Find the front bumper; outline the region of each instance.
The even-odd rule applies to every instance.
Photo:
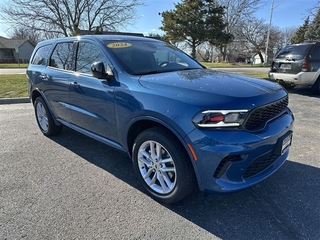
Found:
[[[196,129],[187,136],[192,143],[198,159],[194,164],[195,170],[198,180],[199,189],[206,192],[220,192],[220,193],[237,191],[251,186],[265,179],[277,170],[285,161],[288,155],[289,151],[287,150],[281,155],[277,149],[280,142],[292,133],[293,120],[293,113],[289,112],[274,120],[268,123],[264,130],[254,133],[242,130],[206,130]]]

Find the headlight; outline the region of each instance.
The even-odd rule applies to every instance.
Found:
[[[204,111],[200,112],[194,116],[192,120],[195,125],[199,127],[236,127],[241,125],[245,119],[247,115],[248,110],[206,110],[208,111]]]

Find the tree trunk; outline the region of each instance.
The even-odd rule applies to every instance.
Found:
[[[194,43],[192,46],[192,58],[196,59],[196,46]]]
[[[264,63],[265,61],[263,57],[261,52],[258,53],[261,60],[261,63]]]

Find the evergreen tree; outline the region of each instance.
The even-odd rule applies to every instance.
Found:
[[[225,25],[223,20],[224,8],[218,5],[215,0],[182,0],[182,2],[175,5],[175,9],[163,12],[161,14],[163,18],[162,23],[164,25],[159,28],[165,32],[164,39],[174,42],[184,41],[192,48],[192,57],[196,58],[196,48],[201,44],[207,41],[214,42],[220,42],[229,43],[232,39],[232,35],[224,33]]]
[[[293,44],[302,43],[306,41],[305,36],[310,24],[309,23],[309,15],[305,20],[303,25],[299,27],[295,34],[291,39],[291,43]]]
[[[306,31],[305,38],[306,41],[311,42],[320,41],[320,8],[319,8],[317,13],[311,24],[309,26],[308,30]]]

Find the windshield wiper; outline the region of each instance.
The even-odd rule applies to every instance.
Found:
[[[164,69],[160,71],[161,70],[153,70],[144,72],[140,72],[133,74],[136,75],[142,75],[155,74],[160,73],[171,72],[175,72],[189,70],[198,69],[202,69],[200,68],[193,68],[185,67],[187,68],[175,69]]]
[[[133,75],[144,75],[153,74],[162,73],[165,71],[152,70],[151,71],[141,72],[136,73]]]

